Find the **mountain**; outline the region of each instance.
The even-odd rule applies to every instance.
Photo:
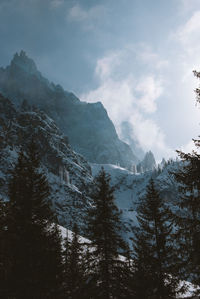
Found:
[[[135,225],[137,225],[136,213],[137,206],[140,199],[145,193],[146,187],[152,175],[155,180],[156,185],[168,204],[172,204],[177,195],[177,184],[174,180],[171,173],[176,170],[178,166],[178,162],[165,163],[163,169],[137,174],[115,165],[107,164],[100,164],[88,163],[81,155],[74,152],[69,144],[67,137],[63,135],[53,120],[38,108],[29,106],[25,100],[18,108],[11,101],[0,95],[0,196],[7,200],[7,191],[10,172],[16,161],[18,153],[22,145],[25,150],[28,142],[32,140],[36,140],[42,163],[42,169],[46,175],[51,189],[51,205],[58,218],[59,224],[67,228],[72,228],[74,220],[79,224],[81,231],[84,231],[85,225],[85,217],[90,206],[93,178],[103,166],[106,172],[111,175],[111,183],[115,190],[116,203],[118,207],[122,212],[122,218],[126,228],[123,234],[126,239],[132,236]]]
[[[7,99],[0,95],[0,196],[7,200],[7,191],[10,172],[14,165],[21,147],[25,149],[27,145],[31,140],[35,140],[40,154],[42,164],[42,168],[49,182],[51,190],[51,205],[57,216],[60,224],[66,227],[70,228],[75,220],[81,227],[84,227],[84,217],[86,209],[89,207],[90,199],[88,196],[88,189],[93,179],[91,172],[91,168],[87,161],[80,155],[74,152],[70,146],[66,137],[60,131],[53,120],[42,111],[36,108],[29,107],[27,104],[23,103],[22,107],[17,108]]]
[[[123,167],[129,168],[134,164],[138,163],[138,159],[133,153],[129,145],[120,140],[116,132],[115,128],[102,104],[99,102],[93,104],[80,101],[74,94],[63,90],[61,86],[49,82],[38,70],[34,61],[28,57],[24,51],[21,51],[20,54],[16,53],[13,58],[9,66],[5,68],[0,68],[0,92],[5,96],[12,100],[15,104],[20,105],[25,98],[29,104],[37,106],[53,119],[64,134],[68,136],[71,145],[73,149],[83,155],[89,162],[98,163],[109,163],[119,165]]]
[[[138,172],[142,172],[153,171],[156,167],[156,163],[153,153],[150,151],[148,151],[145,155],[143,159],[137,166],[137,168]]]
[[[10,97],[12,102],[0,94],[0,195],[7,200],[7,189],[10,172],[17,158],[17,154],[22,146],[26,149],[26,144],[32,139],[37,141],[42,162],[42,168],[46,175],[51,187],[51,199],[52,209],[56,212],[60,225],[70,228],[75,220],[84,229],[86,212],[90,205],[90,199],[93,181],[93,177],[103,164],[106,171],[111,174],[112,184],[115,188],[116,204],[122,212],[122,217],[127,229],[124,233],[125,237],[131,236],[133,228],[137,223],[136,212],[138,201],[144,194],[149,179],[153,175],[161,193],[169,203],[176,199],[177,191],[177,186],[172,177],[170,170],[176,170],[177,164],[164,164],[160,171],[153,170],[155,166],[155,159],[151,152],[147,152],[141,164],[145,172],[137,175],[121,166],[128,168],[133,164],[137,164],[138,160],[132,153],[128,145],[119,140],[114,127],[101,103],[89,104],[82,102],[74,95],[63,90],[61,86],[56,86],[43,77],[32,60],[22,51],[19,55],[15,54],[10,66],[0,69],[0,91]],[[91,162],[89,164],[85,157]],[[83,155],[78,154],[74,149]]]

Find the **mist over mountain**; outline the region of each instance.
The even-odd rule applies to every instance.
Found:
[[[145,188],[149,177],[156,166],[155,160],[152,152],[144,153],[137,143],[131,138],[132,134],[129,123],[124,123],[124,135],[140,158],[145,157],[140,161],[133,153],[129,145],[119,139],[114,126],[101,102],[93,103],[86,103],[81,101],[72,93],[65,91],[61,86],[49,82],[38,70],[34,61],[27,56],[25,52],[21,50],[20,54],[16,53],[13,58],[10,65],[5,68],[0,68],[0,106],[1,148],[1,164],[0,175],[1,193],[6,200],[7,196],[7,185],[9,178],[9,172],[16,160],[21,145],[26,149],[26,144],[32,139],[37,141],[41,157],[42,165],[50,183],[53,200],[52,207],[58,217],[60,224],[69,228],[74,219],[78,219],[80,226],[84,228],[84,215],[90,201],[90,186],[96,173],[93,169],[98,169],[103,165],[110,172],[116,176],[116,186],[120,185],[120,192],[116,192],[117,205],[122,211],[122,217],[130,231],[132,220],[127,211],[135,206],[136,197],[132,198],[132,180],[139,195]],[[123,170],[123,167],[132,170],[137,166],[138,174]],[[129,183],[125,183],[126,177],[130,178]],[[129,190],[127,194],[127,184]]]
[[[0,68],[0,92],[5,96],[12,100],[16,105],[20,105],[25,98],[29,104],[37,106],[48,114],[53,119],[64,134],[68,136],[70,144],[74,149],[85,157],[89,162],[98,163],[109,163],[119,165],[123,167],[129,168],[134,164],[138,163],[139,160],[132,151],[129,145],[119,139],[114,126],[101,102],[93,103],[93,104],[80,101],[74,94],[66,91],[61,86],[49,82],[38,70],[34,61],[28,57],[24,51],[21,51],[20,54],[16,53],[13,58],[10,65],[5,68]]]
[[[131,148],[137,157],[141,160],[144,158],[145,154],[145,153],[139,144],[136,140],[136,139],[137,138],[133,139],[134,134],[133,129],[131,125],[128,121],[123,121],[121,125],[121,132],[120,136],[123,141],[129,144]]]
[[[173,207],[178,195],[178,186],[171,174],[179,168],[179,162],[161,163],[158,170],[153,153],[150,151],[145,154],[141,151],[141,156],[145,157],[140,161],[133,154],[129,146],[118,138],[116,131],[103,106],[100,102],[92,104],[81,102],[74,94],[64,91],[61,86],[52,84],[40,74],[33,60],[27,57],[24,51],[20,55],[16,53],[9,67],[0,69],[0,92],[7,96],[0,95],[0,195],[4,200],[8,201],[8,187],[10,172],[16,162],[21,147],[26,151],[27,144],[32,140],[36,141],[41,159],[41,167],[47,178],[51,190],[50,204],[58,220],[58,223],[66,228],[71,229],[74,221],[78,223],[81,234],[86,235],[87,228],[85,220],[92,201],[92,193],[94,186],[94,176],[98,173],[102,166],[111,177],[111,185],[114,189],[115,202],[120,211],[123,224],[122,236],[131,246],[131,239],[137,224],[137,208],[140,201],[145,195],[149,180],[152,176],[160,193],[168,206]],[[132,141],[133,147],[139,151],[139,146]],[[124,128],[130,129],[129,125],[125,124]],[[131,131],[127,129],[127,139]]]
[[[1,193],[6,199],[9,171],[16,160],[20,145],[26,146],[31,137],[37,141],[41,156],[43,166],[52,189],[52,196],[56,198],[51,202],[61,224],[68,228],[73,219],[78,219],[80,226],[84,228],[84,215],[90,201],[89,187],[96,173],[95,169],[99,169],[103,165],[108,172],[115,177],[113,182],[116,189],[115,194],[118,206],[122,212],[122,218],[129,231],[134,223],[132,216],[132,211],[136,207],[138,199],[144,191],[149,178],[156,167],[155,159],[151,151],[145,154],[137,143],[131,138],[132,134],[130,124],[124,123],[122,135],[131,146],[141,159],[141,162],[133,153],[129,145],[119,139],[114,126],[109,118],[105,109],[100,102],[91,104],[80,101],[75,95],[64,90],[61,86],[49,82],[38,70],[34,61],[28,57],[25,52],[21,50],[20,54],[15,54],[10,65],[5,68],[0,68],[0,91],[4,96],[0,96],[1,144],[1,187]],[[137,165],[138,174],[123,170],[122,166],[132,170]],[[82,153],[83,157],[75,152]]]

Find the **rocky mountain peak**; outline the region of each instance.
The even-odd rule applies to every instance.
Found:
[[[156,163],[155,158],[152,152],[150,151],[148,151],[145,155],[144,159],[139,163],[137,167],[139,173],[140,172],[145,172],[154,170],[156,167]]]
[[[84,156],[89,162],[96,163],[115,164],[123,167],[130,168],[139,161],[132,151],[129,145],[119,139],[116,130],[105,109],[100,102],[94,103],[88,103],[80,101],[74,94],[66,91],[60,86],[49,82],[37,69],[36,65],[33,60],[28,57],[24,51],[15,54],[10,66],[4,69],[0,69],[0,91],[2,95],[10,99],[17,106],[21,105],[25,98],[30,106],[37,106],[53,119],[61,131],[69,137],[69,142],[74,150]]]
[[[25,51],[21,50],[19,54],[17,53],[16,52],[11,62],[11,68],[15,68],[17,67],[23,69],[23,71],[24,71],[31,74],[40,74],[35,63],[32,59],[27,56]]]
[[[156,163],[153,153],[150,151],[148,151],[145,155],[144,159],[143,160],[143,166],[145,170],[152,170],[156,167]]]

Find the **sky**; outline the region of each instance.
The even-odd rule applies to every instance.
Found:
[[[194,0],[73,0],[0,0],[0,66],[4,67],[8,65],[14,53],[23,49],[29,57],[33,58],[43,75],[55,83],[62,85],[64,89],[71,91],[82,100],[89,102],[101,101],[107,110],[109,116],[113,122],[119,135],[123,140],[122,129],[122,123],[129,122],[132,132],[132,136],[141,146],[144,151],[152,150],[157,160],[175,156],[175,150],[180,149],[188,152],[193,148],[192,138],[196,138],[199,134],[199,108],[196,104],[194,90],[199,84],[198,80],[193,76],[193,70],[200,70],[200,0]]]

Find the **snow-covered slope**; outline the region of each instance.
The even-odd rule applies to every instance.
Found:
[[[173,206],[173,202],[176,200],[178,187],[173,178],[171,172],[175,171],[179,166],[179,162],[173,162],[167,166],[161,171],[150,171],[145,173],[139,174],[135,174],[132,172],[118,166],[109,164],[91,164],[92,171],[93,177],[97,174],[102,166],[106,172],[110,174],[111,178],[111,185],[115,187],[115,193],[116,203],[118,207],[122,212],[122,216],[123,220],[126,225],[127,231],[124,235],[127,238],[131,237],[134,232],[134,226],[137,226],[137,208],[139,200],[146,194],[146,187],[149,182],[150,178],[153,177],[155,181],[155,184],[161,195],[169,205]]]
[[[87,208],[89,203],[89,199],[87,195],[88,186],[92,181],[91,168],[85,159],[80,155],[74,152],[69,145],[66,137],[60,131],[53,120],[47,116],[44,112],[37,110],[39,109],[29,107],[21,109],[16,109],[10,101],[2,96],[0,96],[0,193],[5,199],[7,196],[7,189],[9,174],[17,158],[17,154],[21,146],[25,148],[27,143],[31,140],[36,140],[41,157],[43,169],[47,175],[52,191],[52,205],[59,219],[59,223],[69,228],[72,221],[77,221],[82,226],[84,222],[84,212]]]
[[[106,172],[110,174],[112,179],[111,183],[115,186],[115,193],[117,206],[122,210],[123,220],[126,226],[127,231],[123,234],[127,238],[132,235],[132,226],[137,225],[136,212],[137,205],[141,196],[144,196],[146,187],[151,176],[155,176],[155,181],[162,195],[170,204],[176,199],[177,187],[169,171],[174,169],[179,164],[175,163],[166,166],[161,173],[156,171],[137,174],[115,165],[109,164],[93,164],[89,165],[85,159],[71,149],[66,136],[61,133],[54,121],[43,112],[36,108],[29,107],[25,102],[21,108],[17,108],[7,99],[0,95],[0,192],[5,198],[7,193],[7,184],[10,170],[16,160],[20,145],[25,145],[31,139],[37,140],[43,165],[45,171],[52,189],[52,205],[58,216],[60,224],[69,228],[74,221],[78,222],[84,227],[84,218],[90,201],[89,192],[93,179],[92,174],[96,175],[102,166],[104,167]]]

